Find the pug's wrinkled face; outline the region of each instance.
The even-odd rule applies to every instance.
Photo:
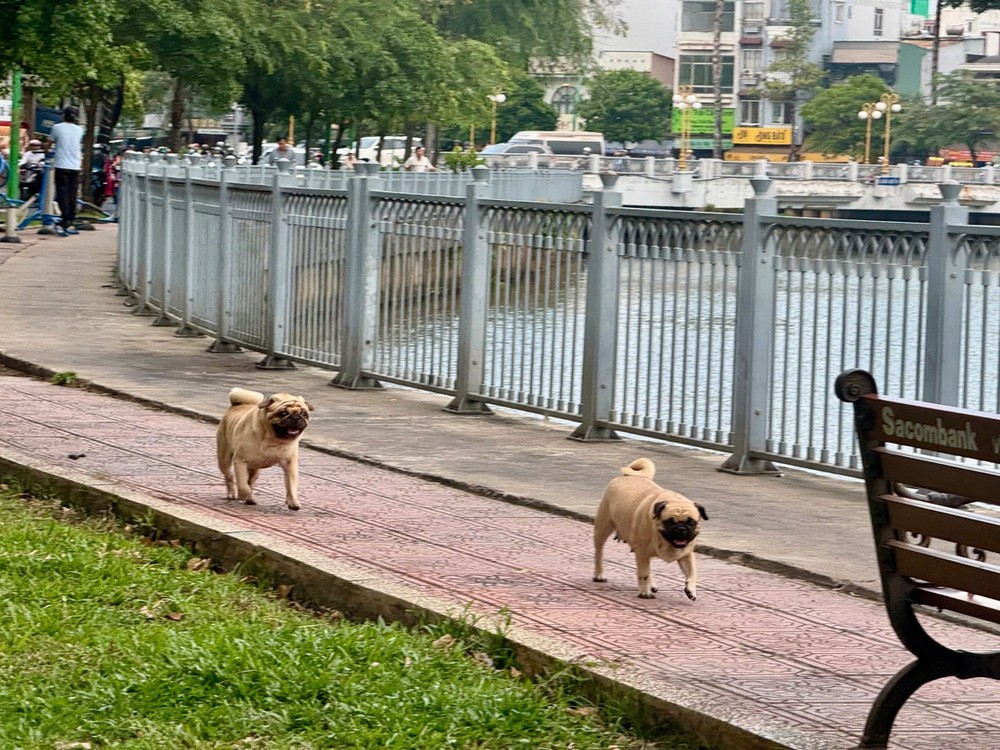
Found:
[[[304,399],[286,394],[276,394],[259,403],[259,408],[265,410],[267,421],[276,437],[285,440],[293,440],[299,437],[307,426],[312,408]]]
[[[661,500],[654,505],[653,514],[657,523],[659,535],[669,544],[678,549],[682,549],[689,545],[696,538],[700,531],[700,519],[708,520],[707,514],[703,506],[689,503],[669,503]]]

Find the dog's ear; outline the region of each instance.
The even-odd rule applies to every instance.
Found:
[[[659,501],[654,505],[653,510],[653,518],[659,519],[663,511],[667,504],[665,501]]]
[[[310,413],[314,411],[315,411],[315,407],[308,402],[305,402],[307,409]]]
[[[698,509],[700,517],[705,520],[709,520],[706,510],[702,505],[696,503],[696,508]]]
[[[269,397],[268,398],[260,402],[258,406],[259,409],[267,409],[273,402],[273,398]]]

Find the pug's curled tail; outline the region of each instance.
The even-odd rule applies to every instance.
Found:
[[[262,393],[236,387],[229,392],[229,400],[231,405],[247,404],[256,405],[265,399]]]
[[[636,475],[645,476],[651,479],[655,476],[655,466],[648,458],[639,458],[620,470],[623,476]]]

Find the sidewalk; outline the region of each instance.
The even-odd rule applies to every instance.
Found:
[[[880,604],[835,589],[875,590],[874,557],[861,484],[792,470],[783,477],[738,477],[716,471],[724,456],[646,441],[588,444],[565,440],[572,426],[509,413],[462,418],[442,411],[448,398],[399,388],[355,393],[327,386],[332,373],[304,367],[284,372],[257,371],[258,354],[206,354],[207,339],[182,339],[130,312],[110,284],[116,228],[107,226],[69,238],[24,237],[25,245],[0,247],[0,360],[78,376],[131,401],[18,377],[3,377],[5,409],[0,410],[0,459],[37,468],[185,518],[184,523],[273,550],[296,564],[326,571],[328,587],[353,595],[358,607],[421,608],[437,613],[471,604],[474,613],[512,612],[512,636],[533,653],[584,664],[599,677],[632,687],[729,747],[847,748],[856,741],[869,706],[888,676],[910,659],[892,633]],[[627,463],[643,454],[656,462],[659,482],[705,505],[711,518],[701,535],[698,602],[687,602],[677,566],[656,565],[661,594],[649,602],[635,597],[634,570],[626,548],[609,545],[609,584],[591,582],[592,549],[589,522],[604,485]],[[303,451],[299,514],[284,509],[279,471],[263,472],[258,507],[227,502],[214,460],[214,424],[191,416],[218,419],[231,386],[302,393],[317,409]],[[993,682],[948,680],[923,689],[901,714],[893,748],[995,748],[1000,696]],[[972,649],[995,646],[994,636],[940,622],[951,643]],[[154,411],[136,400],[169,408]]]

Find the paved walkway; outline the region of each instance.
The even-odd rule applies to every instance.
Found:
[[[68,370],[132,401],[14,376],[2,377],[4,407],[0,412],[0,457],[62,473],[201,519],[233,535],[255,535],[316,562],[334,564],[357,585],[412,601],[434,601],[487,614],[509,609],[515,635],[677,707],[692,723],[738,747],[848,748],[856,741],[869,705],[890,674],[909,660],[877,603],[839,589],[872,589],[871,537],[859,484],[794,471],[777,478],[736,477],[715,471],[722,456],[637,440],[591,445],[564,440],[571,427],[513,414],[468,418],[441,412],[446,398],[395,388],[377,392],[353,392],[327,387],[331,374],[310,368],[275,373],[255,370],[256,354],[215,355],[204,352],[207,341],[177,338],[128,311],[110,285],[115,227],[69,238],[26,238],[15,254],[0,244],[0,353],[2,358],[56,372]],[[589,517],[606,482],[625,464],[643,454],[656,461],[660,481],[704,504],[709,512],[699,564],[699,600],[686,600],[677,566],[657,568],[661,593],[654,601],[636,599],[631,558],[622,546],[609,547],[608,584],[592,583]],[[303,392],[318,409],[306,437],[317,450],[303,451],[299,514],[284,509],[279,471],[263,472],[258,507],[228,503],[214,463],[214,425],[191,416],[219,417],[229,388],[236,384],[266,391]],[[994,748],[998,743],[1000,692],[994,682],[945,680],[922,690],[902,712],[893,748]],[[993,646],[994,636],[939,621],[932,626],[965,649]],[[154,409],[133,399],[170,407]]]

